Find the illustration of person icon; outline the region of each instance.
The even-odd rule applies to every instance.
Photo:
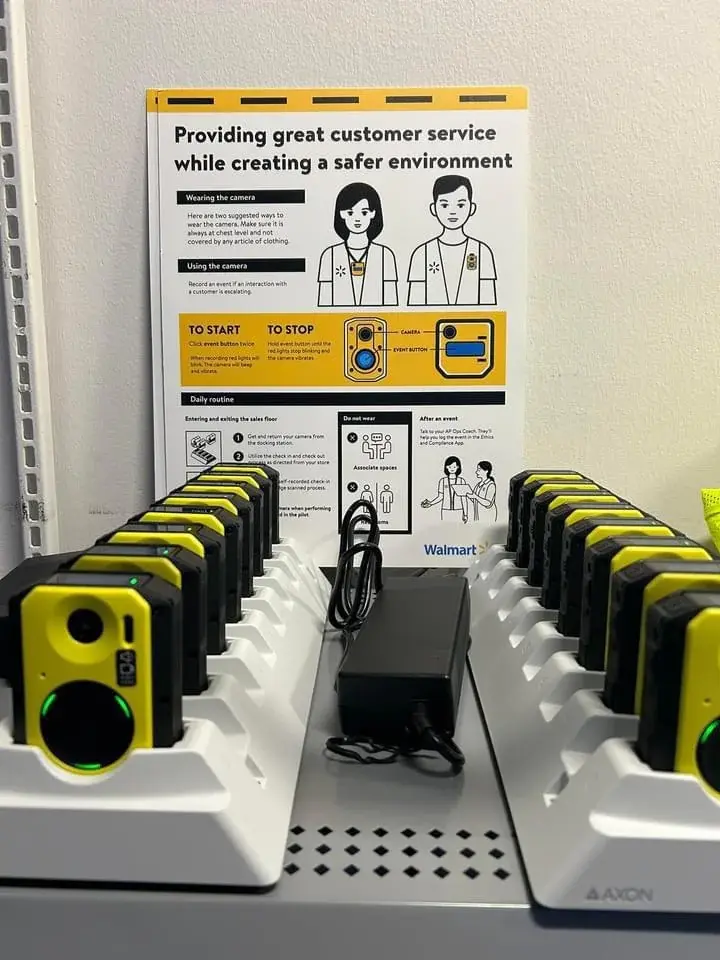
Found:
[[[467,496],[469,502],[473,505],[474,521],[483,520],[482,511],[487,510],[489,514],[487,518],[497,521],[496,483],[492,473],[492,463],[488,461],[481,461],[477,464],[476,475],[479,481]]]
[[[495,305],[497,301],[496,281],[497,277],[493,252],[489,246],[466,233],[465,227],[469,219],[475,214],[477,207],[473,200],[473,189],[469,178],[456,175],[446,175],[438,178],[433,187],[433,201],[430,205],[430,211],[443,228],[440,234],[417,247],[411,256],[408,274],[408,305]]]
[[[378,458],[383,459],[392,452],[392,441],[390,435],[385,435],[383,439],[378,439]]]
[[[362,452],[368,456],[370,460],[375,459],[376,448],[374,444],[371,444],[370,439],[368,435],[363,435],[361,448]]]
[[[392,504],[394,500],[394,495],[389,485],[390,484],[385,484],[379,495],[379,500],[383,514],[389,514],[392,508]]]
[[[467,497],[472,490],[462,475],[462,467],[460,459],[456,456],[448,456],[444,462],[443,475],[439,480],[437,486],[437,495],[432,499],[424,499],[421,503],[421,507],[425,509],[440,504],[442,520],[446,521],[468,523],[468,510]]]
[[[362,441],[361,450],[371,460],[377,459],[382,460],[392,452],[392,439],[390,435],[384,435],[380,432],[374,432],[369,435],[363,435]]]
[[[360,499],[364,500],[370,503],[374,503],[374,498],[369,484],[365,484],[360,494]]]
[[[318,272],[318,307],[384,306],[398,306],[396,257],[390,248],[375,242],[384,227],[381,199],[375,189],[366,183],[351,183],[340,190],[335,202],[334,229],[342,242],[328,247],[321,253]]]

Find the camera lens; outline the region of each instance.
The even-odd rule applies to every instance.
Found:
[[[457,333],[456,327],[452,325],[448,325],[443,328],[443,336],[447,339],[452,339],[456,337]]]
[[[102,619],[95,611],[88,609],[77,609],[71,613],[68,619],[68,631],[75,641],[86,644],[95,643],[102,635],[104,628]]]
[[[360,341],[367,342],[373,339],[373,332],[372,328],[368,327],[361,327],[358,332],[358,338]]]

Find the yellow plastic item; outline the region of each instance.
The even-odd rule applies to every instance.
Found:
[[[704,517],[712,540],[715,547],[720,551],[720,489],[712,489],[706,488],[701,491],[704,513]]]

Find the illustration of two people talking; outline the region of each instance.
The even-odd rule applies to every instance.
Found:
[[[417,247],[410,257],[407,275],[408,288],[407,303],[411,306],[480,305],[491,306],[497,303],[497,277],[493,252],[489,246],[466,233],[466,225],[477,209],[470,180],[464,176],[446,175],[435,180],[429,210],[442,228],[440,233]],[[399,304],[397,263],[395,255],[389,247],[376,241],[384,229],[382,203],[377,191],[367,183],[351,183],[340,191],[335,201],[334,228],[341,241],[326,248],[321,254],[318,273],[318,307],[395,306]]]
[[[466,480],[462,471],[462,463],[456,455],[446,457],[443,468],[443,474],[438,481],[436,495],[430,499],[424,499],[420,504],[423,509],[439,506],[442,520],[466,523],[470,520],[476,522],[485,517],[497,520],[496,487],[492,464],[484,460],[477,463],[475,474],[475,482]]]

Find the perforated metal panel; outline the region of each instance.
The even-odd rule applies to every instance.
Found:
[[[309,873],[335,887],[347,884],[348,894],[354,890],[357,878],[363,875],[369,883],[382,882],[404,900],[413,900],[420,890],[434,899],[447,894],[452,887],[452,899],[477,899],[480,886],[484,897],[490,887],[501,899],[506,896],[503,885],[513,876],[504,863],[515,869],[512,839],[490,828],[478,835],[464,828],[448,831],[437,828],[426,830],[408,826],[400,830],[380,826],[368,832],[352,825],[347,828],[296,824],[291,828],[285,870],[287,876],[300,879],[299,874],[304,873],[302,882],[306,884]]]

